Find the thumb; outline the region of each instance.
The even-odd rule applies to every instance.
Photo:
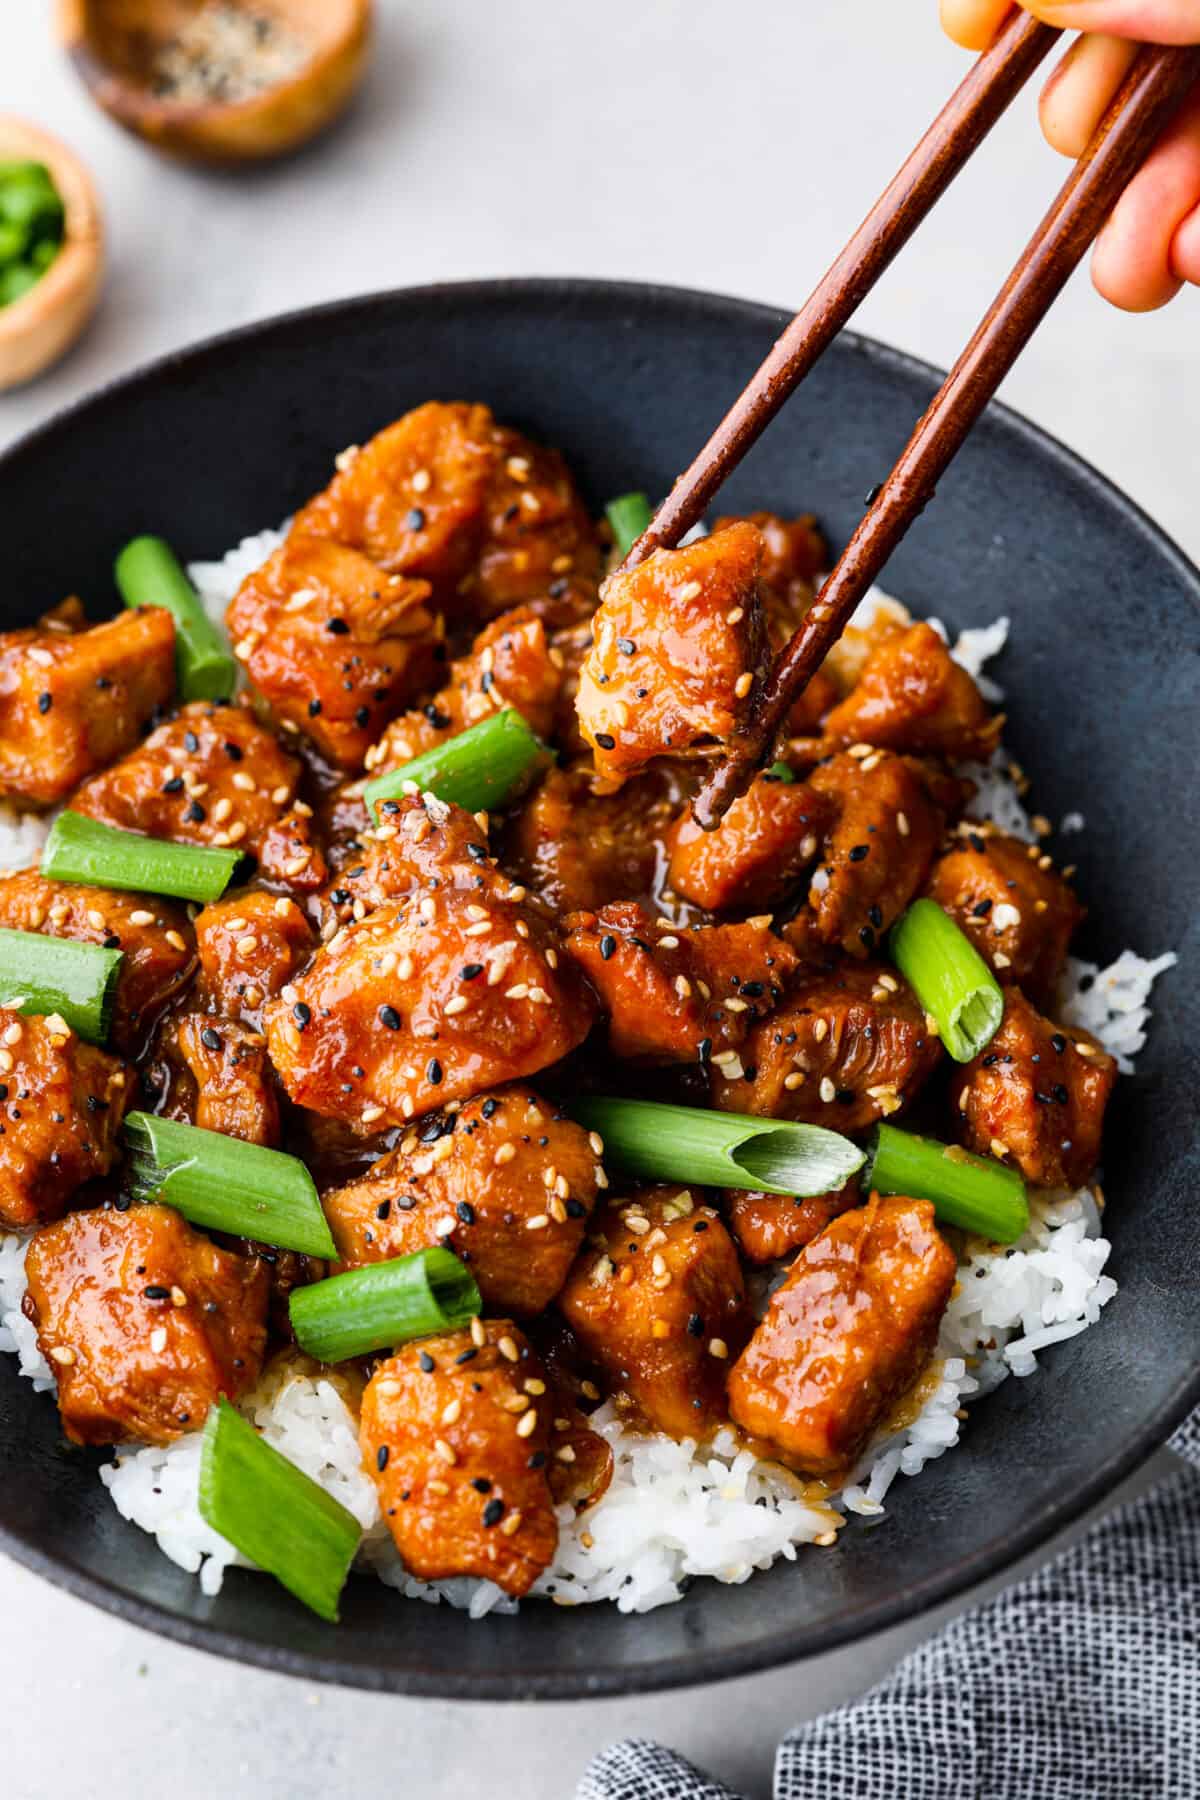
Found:
[[[1073,30],[1102,32],[1156,43],[1182,45],[1200,43],[1200,0],[1024,0],[1026,9],[1048,24]]]

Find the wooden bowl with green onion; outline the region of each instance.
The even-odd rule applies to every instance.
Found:
[[[284,155],[316,135],[344,109],[365,71],[371,44],[372,0],[58,0],[58,33],[93,98],[122,126],[163,150],[186,159],[233,164]]]
[[[96,192],[87,169],[74,153],[48,133],[16,117],[0,114],[0,391],[29,380],[59,358],[80,336],[95,309],[102,282],[104,259],[102,220]]]

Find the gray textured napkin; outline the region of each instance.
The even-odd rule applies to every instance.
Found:
[[[1097,1523],[1079,1543],[1033,1575],[946,1626],[861,1700],[793,1729],[778,1748],[774,1800],[1124,1800],[1142,1795],[1200,1798],[1200,1410],[1177,1431],[1169,1446],[1194,1465]],[[595,1758],[577,1790],[577,1800],[741,1800],[668,1749],[648,1741],[628,1739]]]

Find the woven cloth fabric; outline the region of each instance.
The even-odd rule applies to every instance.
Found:
[[[1200,1800],[1200,1416],[1197,1411],[1172,1438],[1170,1447],[1193,1465],[1099,1522],[1072,1549],[984,1605],[958,1618],[901,1662],[888,1678],[860,1700],[793,1729],[778,1748],[774,1800],[1026,1800],[1135,1800],[1140,1795]],[[731,1791],[657,1743],[629,1739],[595,1758],[578,1788],[577,1800],[741,1800]]]

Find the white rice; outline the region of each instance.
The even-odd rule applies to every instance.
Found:
[[[614,1452],[614,1479],[601,1501],[579,1519],[569,1505],[559,1509],[560,1539],[555,1560],[533,1591],[562,1605],[611,1600],[624,1612],[646,1611],[680,1598],[688,1579],[701,1576],[736,1584],[806,1544],[829,1542],[850,1516],[879,1518],[888,1489],[900,1475],[913,1476],[958,1442],[964,1405],[1009,1377],[1033,1374],[1040,1351],[1090,1328],[1118,1289],[1104,1270],[1109,1254],[1095,1194],[1087,1190],[1037,1197],[1028,1234],[1007,1252],[974,1240],[963,1243],[958,1282],[942,1325],[934,1379],[915,1418],[874,1442],[840,1493],[820,1498],[780,1467],[756,1461],[725,1429],[706,1447],[629,1430],[611,1402],[590,1419]],[[364,1529],[358,1564],[406,1597],[464,1608],[474,1617],[518,1608],[493,1582],[462,1579],[427,1585],[405,1572],[358,1451],[356,1415],[336,1380],[306,1371],[284,1352],[240,1405],[267,1440],[350,1509]],[[165,1555],[198,1578],[205,1594],[218,1594],[226,1568],[246,1562],[199,1514],[197,1496],[201,1436],[193,1432],[167,1448],[128,1446],[99,1473],[121,1515],[154,1536]],[[1151,983],[1177,960],[1171,952],[1150,962],[1127,950],[1107,969],[1071,959],[1058,1009],[1064,1021],[1093,1031],[1126,1070],[1144,1042]],[[55,1384],[19,1306],[24,1290],[24,1238],[0,1236],[0,1350],[18,1353],[21,1372],[43,1389]],[[283,540],[269,530],[246,539],[220,562],[192,564],[188,572],[217,623],[238,586]],[[980,789],[970,811],[1029,841],[1035,836],[1003,750],[986,765],[968,769]],[[0,868],[21,866],[34,859],[46,826],[0,809]],[[1008,640],[1008,621],[961,634],[951,653],[975,677]],[[873,590],[854,617],[860,628],[881,613],[908,618],[900,604]],[[1061,829],[1083,829],[1082,814],[1068,814]]]

